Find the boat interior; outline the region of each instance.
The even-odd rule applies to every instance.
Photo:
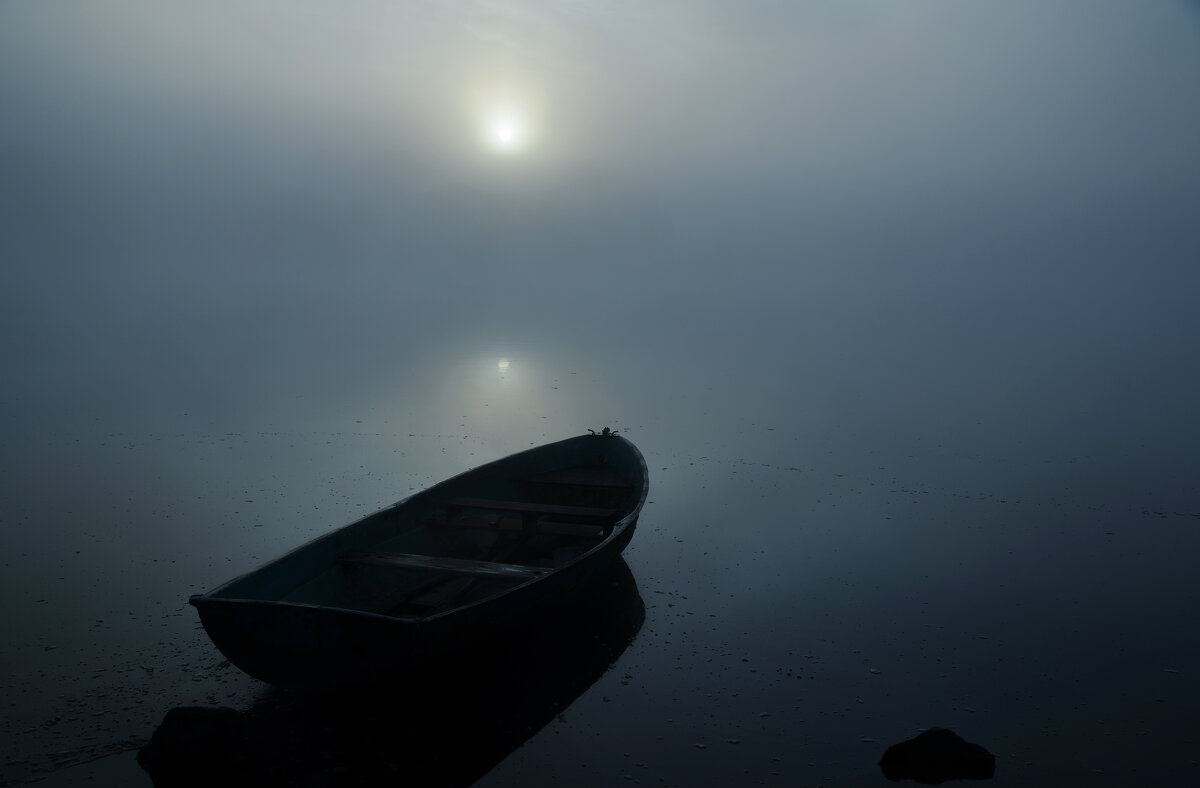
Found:
[[[556,571],[603,542],[610,535],[615,522],[629,510],[635,485],[607,465],[583,465],[511,479],[497,489],[494,497],[438,496],[416,510],[384,510],[373,517],[395,517],[394,528],[374,529],[380,538],[339,549],[330,566],[279,599],[283,601],[324,605],[404,618],[425,618],[486,599]]]

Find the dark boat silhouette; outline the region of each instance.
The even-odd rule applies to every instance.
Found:
[[[191,598],[211,639],[233,664],[255,677],[275,685],[325,689],[407,680],[406,671],[453,656],[481,639],[504,631],[515,618],[567,597],[608,570],[631,539],[649,487],[644,457],[630,441],[607,431],[581,436],[530,449],[465,472],[309,543],[210,592]]]

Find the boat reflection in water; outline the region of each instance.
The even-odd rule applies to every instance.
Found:
[[[634,639],[644,620],[644,605],[627,564],[620,558],[565,603],[541,607],[468,651],[397,677],[394,686],[333,695],[311,695],[292,690],[273,690],[245,713],[226,708],[177,708],[171,710],[137,759],[159,787],[205,785],[303,786],[405,784],[427,786],[469,786],[564,710],[605,672]]]

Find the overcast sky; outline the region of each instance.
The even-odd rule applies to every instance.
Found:
[[[690,384],[719,362],[755,392],[792,390],[817,377],[829,406],[884,388],[902,404],[953,384],[974,398],[997,389],[1023,408],[1036,398],[1101,397],[1104,413],[1182,413],[1197,390],[1200,275],[1200,13],[1195,2],[1080,0],[1001,2],[547,2],[163,3],[0,2],[0,300],[6,412],[57,424],[209,409],[218,419],[259,418],[299,391],[322,401],[436,372],[451,356],[528,353],[623,362],[630,378],[651,370]]]

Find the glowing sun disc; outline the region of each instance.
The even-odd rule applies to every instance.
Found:
[[[487,121],[484,132],[486,140],[492,148],[504,152],[511,152],[520,149],[526,141],[528,135],[525,126],[520,118],[510,113],[495,115]]]

